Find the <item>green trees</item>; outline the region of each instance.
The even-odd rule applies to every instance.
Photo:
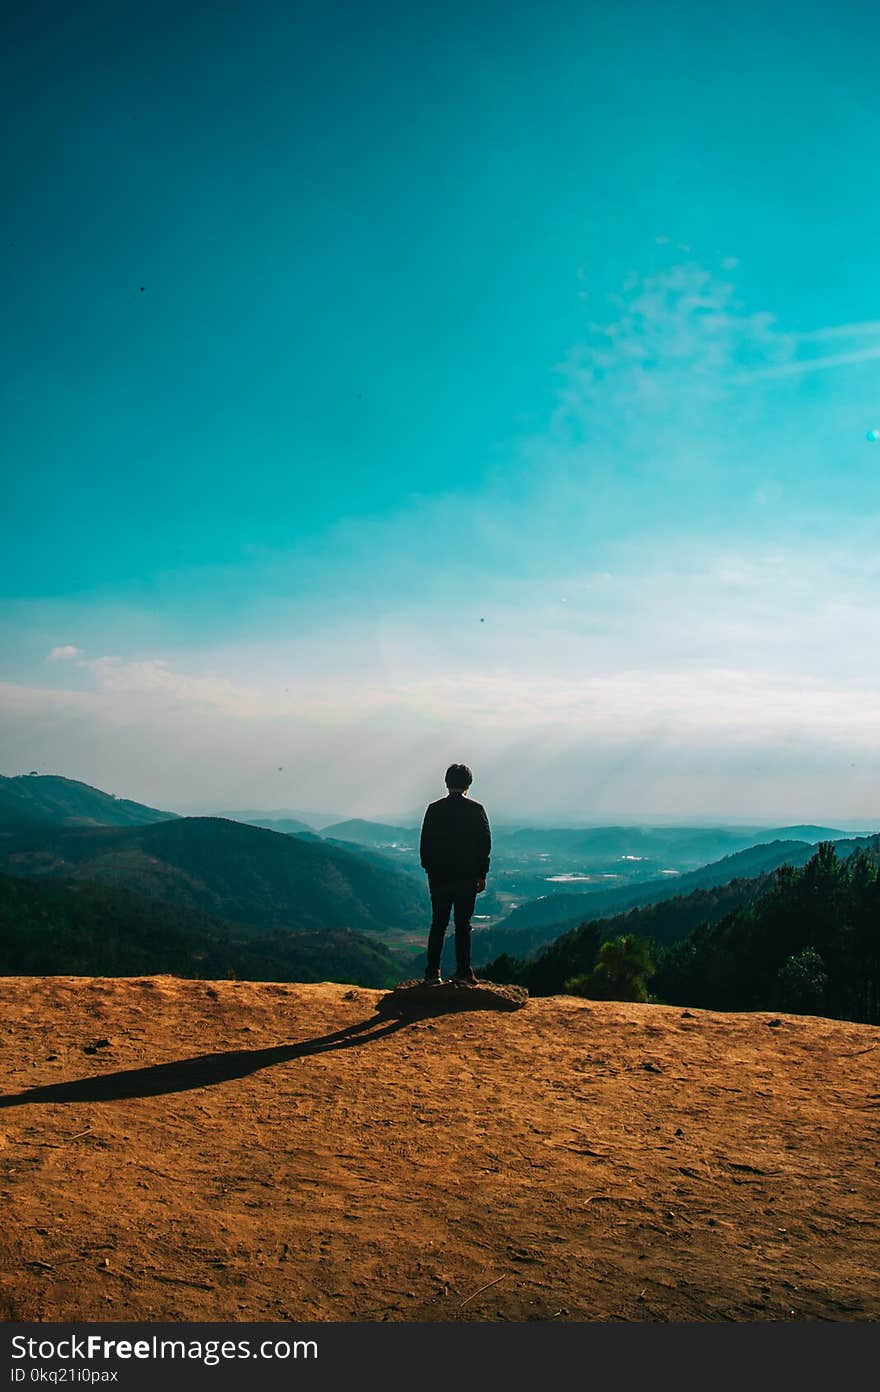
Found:
[[[820,1014],[880,1025],[880,836],[846,859],[839,859],[832,843],[822,843],[803,867],[782,866],[752,894],[713,903],[691,896],[680,901],[685,932],[693,925],[697,907],[706,917],[676,942],[675,906],[667,903],[610,920],[589,922],[559,938],[529,962],[500,957],[494,965],[494,979],[525,985],[533,995],[546,995],[564,991],[597,999],[645,1000],[650,997],[660,1002],[731,1011],[772,1010]]]
[[[777,1009],[827,1015],[875,1024],[880,1022],[880,837],[870,846],[841,861],[830,843],[822,843],[805,867],[778,869],[769,890],[749,907],[735,911],[714,925],[698,928],[686,942],[676,944],[664,953],[651,987],[662,1001],[718,1009],[743,1010]]]
[[[823,961],[814,948],[806,947],[798,953],[787,958],[777,973],[779,993],[779,1009],[794,1013],[821,1014],[825,1003],[829,980]]]
[[[591,972],[570,978],[564,988],[567,993],[602,1000],[644,1001],[648,999],[647,980],[655,969],[648,940],[632,933],[602,942],[598,950],[595,966]]]
[[[383,944],[368,936],[345,929],[273,932],[256,935],[187,907],[170,905],[121,888],[84,881],[26,881],[0,874],[0,975],[134,975],[164,971],[181,977],[314,982],[332,979],[372,987],[393,986],[400,977],[402,963]]]

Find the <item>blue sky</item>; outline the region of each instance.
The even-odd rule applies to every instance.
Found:
[[[880,440],[880,312],[877,55],[880,20],[868,4],[696,5],[448,4],[441,17],[416,4],[258,4],[48,7],[13,20],[1,101],[15,134],[4,217],[2,372],[5,470],[0,596],[0,772],[55,771],[169,807],[328,807],[358,815],[401,815],[433,795],[451,758],[475,767],[475,794],[506,815],[880,821],[875,624],[880,587]]]

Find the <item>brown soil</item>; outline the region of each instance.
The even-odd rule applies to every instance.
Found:
[[[809,1017],[719,1013],[557,998],[534,1000],[517,1012],[469,1011],[401,1022],[374,1016],[383,993],[342,986],[69,978],[1,979],[0,1203],[10,1219],[0,1243],[0,1317],[44,1320],[565,1321],[867,1320],[880,1318],[879,1032],[876,1028]]]

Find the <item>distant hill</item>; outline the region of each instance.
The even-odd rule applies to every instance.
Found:
[[[230,817],[229,820],[239,821],[244,824],[255,826],[285,834],[294,835],[305,833],[312,835],[316,834],[313,827],[304,821],[294,818],[266,819],[238,817]]]
[[[260,932],[282,929],[313,930],[340,928],[374,932],[422,927],[425,919],[424,891],[406,874],[371,864],[366,857],[321,843],[221,819],[183,818],[136,828],[48,828],[5,838],[0,844],[0,871],[17,876],[87,880],[123,886],[167,903],[188,907]]]
[[[426,911],[430,916],[430,910],[425,873],[418,862],[417,856],[402,849],[376,850],[366,845],[334,838],[320,837],[324,845],[342,850],[382,869],[389,870],[396,874],[403,874],[420,885]],[[301,837],[307,839],[308,833],[299,833]]]
[[[337,981],[379,987],[396,983],[402,966],[384,946],[362,935],[342,930],[276,933],[255,940],[199,911],[146,898],[124,888],[89,882],[27,881],[0,874],[0,975],[78,975],[125,976],[158,973],[207,979],[229,978],[283,981]]]
[[[349,819],[323,828],[321,833],[324,837],[377,847],[385,845],[400,844],[410,846],[417,846],[420,838],[420,828],[412,827],[408,828],[377,823],[361,819]]]
[[[687,894],[693,889],[709,888],[738,879],[748,879],[768,873],[783,864],[804,865],[816,849],[809,843],[798,841],[786,841],[751,847],[693,871],[606,890],[574,894],[552,894],[521,905],[495,926],[495,933],[555,925],[560,933],[580,922],[613,915],[643,904],[653,903]],[[857,841],[845,841],[837,844],[856,849]]]
[[[499,831],[496,836],[498,846],[508,852],[563,854],[578,861],[585,868],[593,865],[603,867],[627,857],[656,861],[680,869],[695,868],[757,845],[767,844],[780,840],[801,840],[805,842],[836,839],[846,835],[842,830],[818,827],[771,829],[756,827],[704,827],[609,826],[592,828],[525,828],[513,831]]]
[[[343,820],[341,812],[315,812],[301,809],[284,807],[269,809],[216,809],[204,810],[200,808],[194,810],[190,808],[190,815],[208,816],[260,825],[267,822],[292,821],[301,823],[310,830],[320,830],[323,826]]]
[[[848,833],[840,829],[835,829],[808,824],[778,828],[764,837],[754,839],[753,844],[765,844],[770,840],[801,840],[815,844],[821,841],[835,841],[847,838]]]
[[[144,825],[177,819],[177,814],[152,808],[127,799],[119,798],[84,783],[54,775],[31,774],[8,777],[0,775],[0,826],[6,829],[18,822],[30,822],[58,826],[121,826]]]

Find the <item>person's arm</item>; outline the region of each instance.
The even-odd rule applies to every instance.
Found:
[[[430,804],[426,811],[423,821],[420,840],[420,863],[426,872],[430,873],[434,847],[434,839]]]
[[[480,874],[477,880],[477,886],[478,892],[482,892],[485,888],[490,863],[491,843],[491,832],[487,816],[484,809],[481,809],[478,825],[478,861],[480,869]]]

